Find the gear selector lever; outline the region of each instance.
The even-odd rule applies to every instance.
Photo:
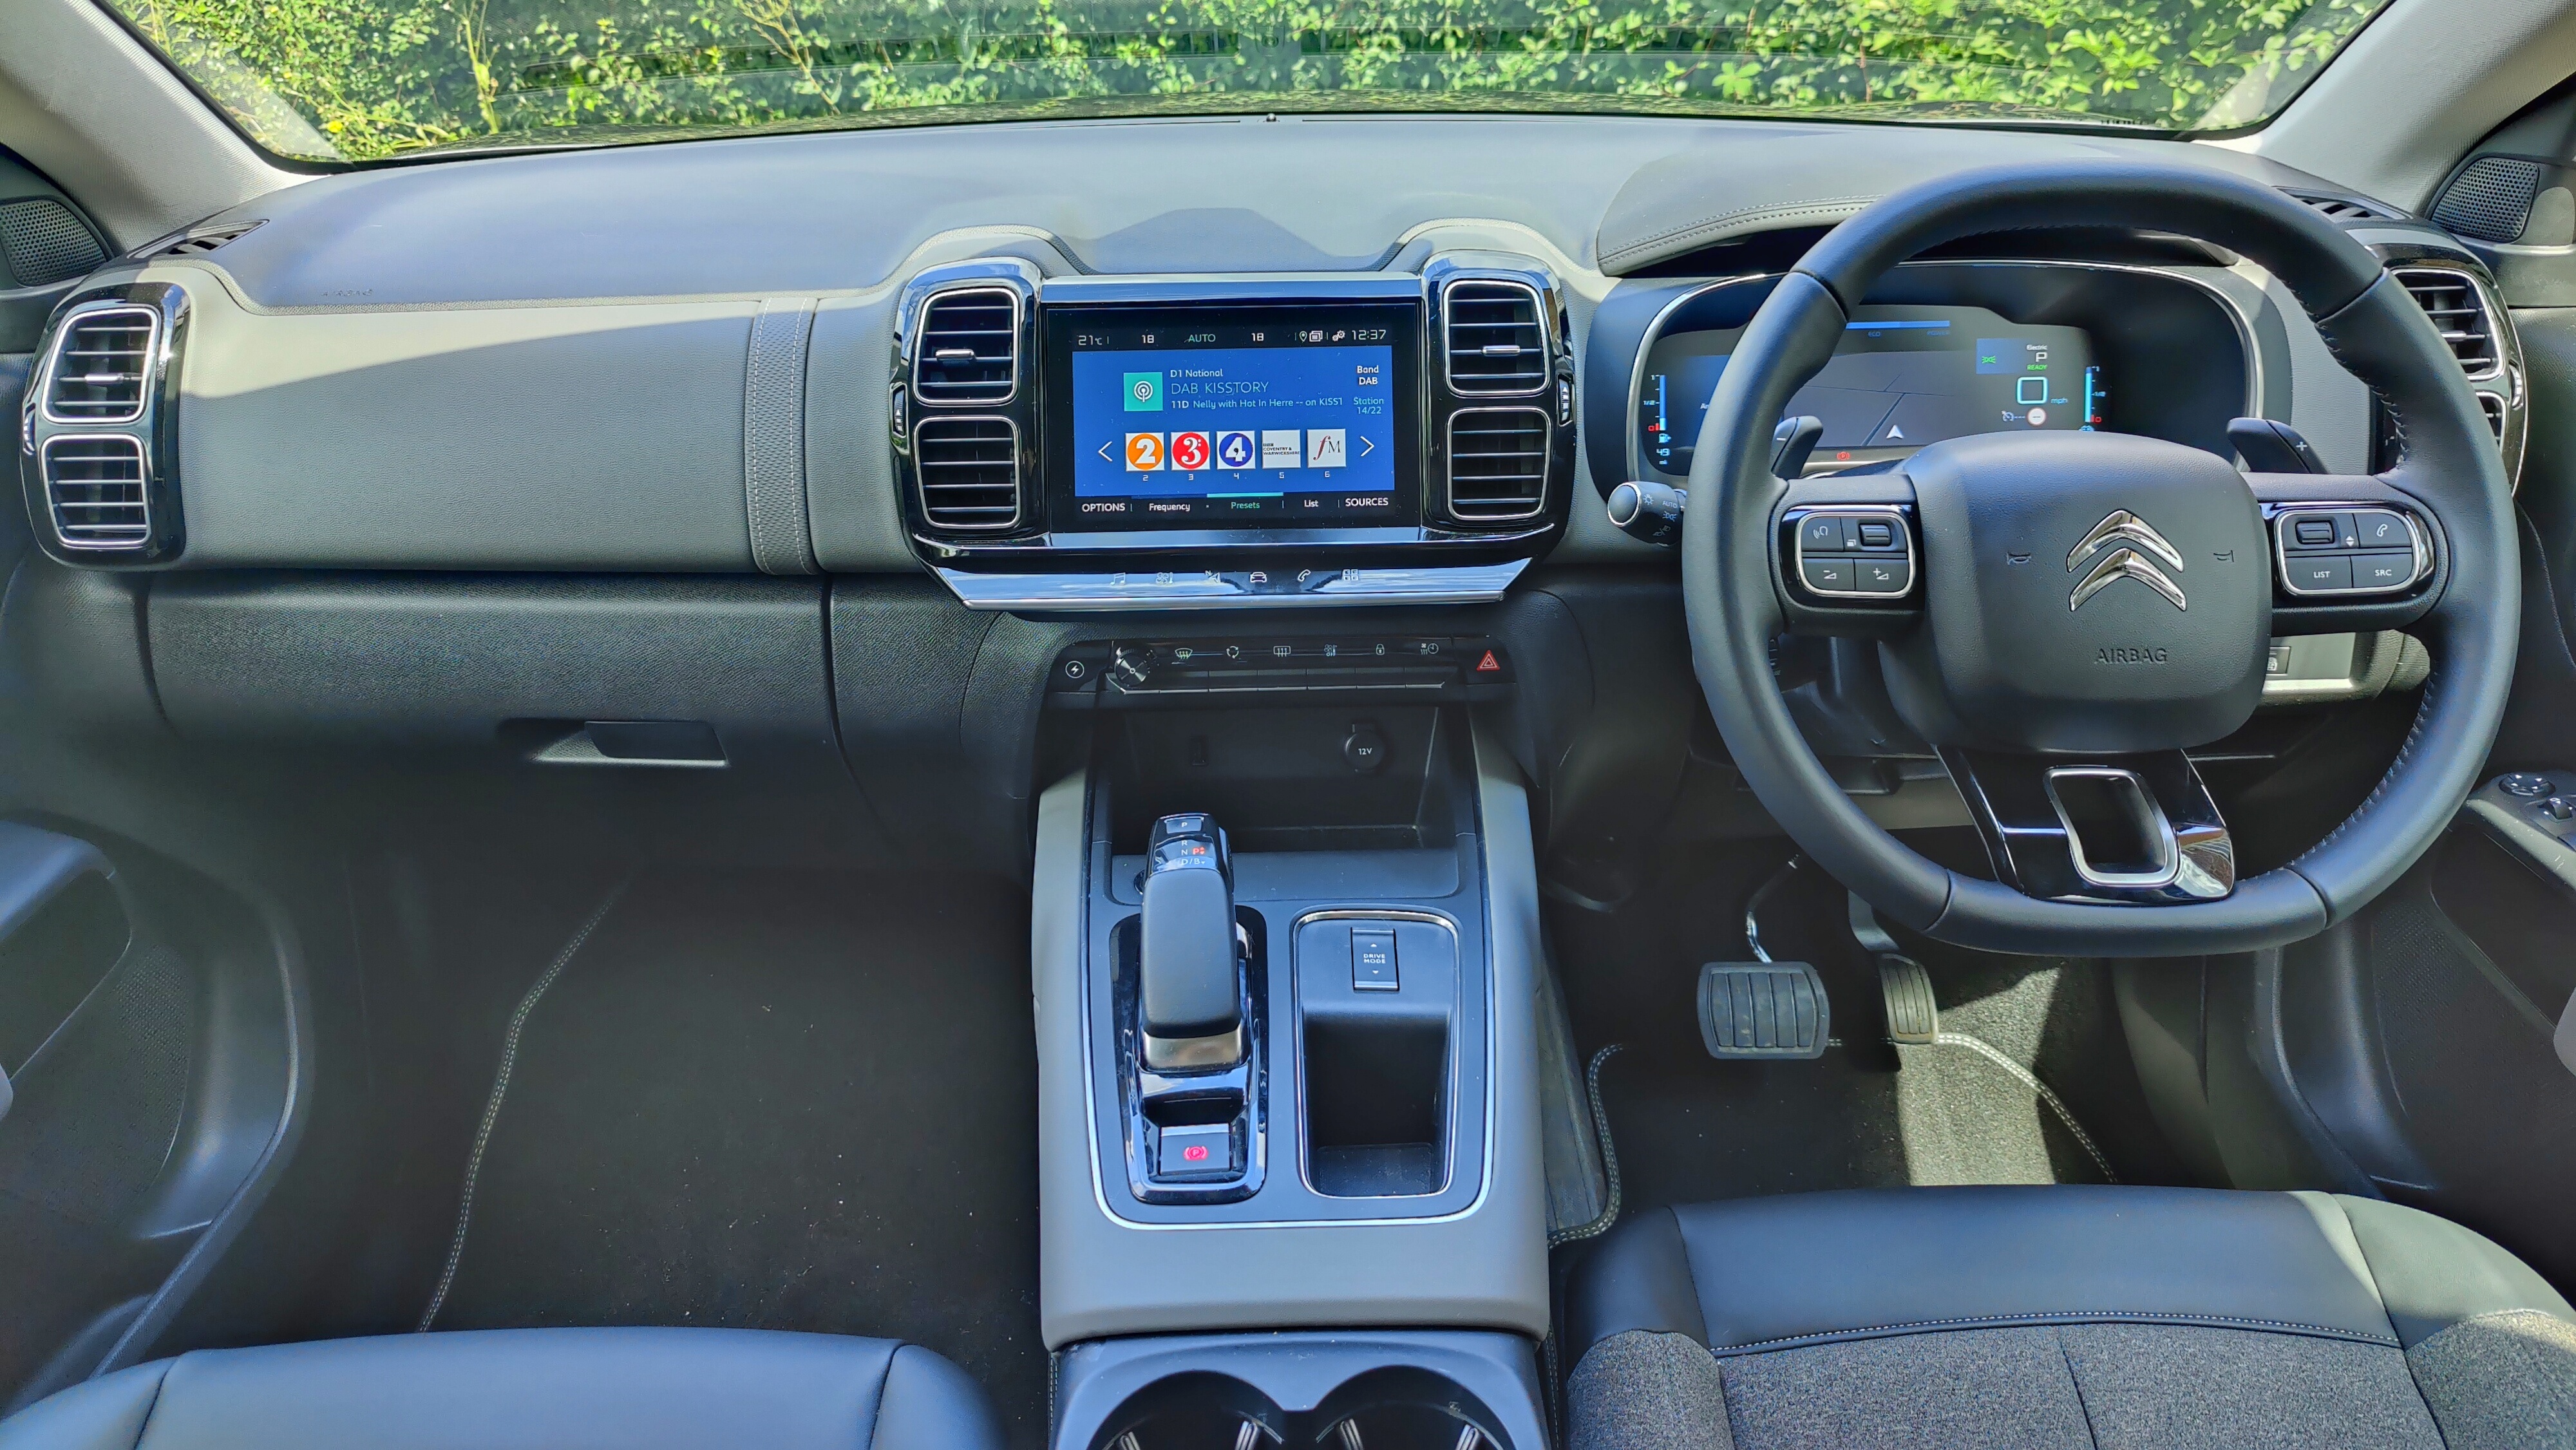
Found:
[[[1242,1062],[1246,1051],[1242,1003],[1243,968],[1232,894],[1232,870],[1225,837],[1210,815],[1192,813],[1167,816],[1155,822],[1149,840],[1144,884],[1139,972],[1139,1025],[1144,1066],[1162,1072],[1227,1068]]]

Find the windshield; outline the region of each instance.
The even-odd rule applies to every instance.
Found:
[[[281,156],[326,162],[369,160],[432,148],[581,144],[708,134],[961,120],[1244,111],[1576,111],[2097,125],[2165,134],[2258,126],[2289,101],[2388,0],[1360,0],[1002,0],[106,0],[264,146]]]

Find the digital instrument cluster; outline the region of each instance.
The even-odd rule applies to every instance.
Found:
[[[2077,327],[2012,323],[1994,311],[1974,306],[1877,305],[1860,308],[1831,361],[1792,400],[1783,416],[1814,415],[1825,427],[1810,470],[1829,470],[1904,457],[1926,444],[1971,434],[2024,429],[2075,430],[2103,427],[2106,393],[2088,332]],[[1655,340],[1640,371],[1635,422],[1641,456],[1650,468],[1665,475],[1687,476],[1705,411],[1743,329],[1728,328],[1671,332]]]

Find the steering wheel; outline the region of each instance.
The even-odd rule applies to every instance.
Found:
[[[1704,417],[1681,531],[1685,598],[1696,671],[1733,760],[1761,801],[1807,854],[1881,912],[1938,940],[1999,951],[2145,956],[2248,950],[2310,936],[2372,901],[2429,848],[2473,787],[2497,730],[2515,661],[2520,595],[2513,502],[2497,448],[2457,362],[2417,303],[2366,249],[2299,202],[2246,178],[2165,164],[2105,162],[1987,169],[1934,180],[1890,196],[1832,230],[1777,284],[1737,343]],[[2182,234],[2233,249],[2263,265],[2295,295],[2341,363],[2373,389],[2393,415],[2399,457],[2379,475],[2241,474],[2229,459],[2177,443],[2116,433],[2029,430],[1963,437],[1926,446],[1890,475],[1784,480],[1773,473],[1775,427],[1795,393],[1825,366],[1870,285],[1909,256],[1973,233],[2102,225]],[[2273,636],[2403,627],[2421,637],[2435,661],[2411,732],[2386,775],[2353,816],[2290,865],[2238,881],[2231,834],[2185,750],[2226,737],[2252,715]],[[1896,709],[1938,752],[1985,839],[2000,882],[1960,874],[1928,860],[1876,825],[1838,786],[1796,728],[1769,664],[1782,632],[1875,638]],[[2382,541],[2370,593],[2333,572],[2319,518]]]

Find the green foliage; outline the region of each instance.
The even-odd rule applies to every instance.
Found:
[[[2179,131],[2259,122],[2289,98],[2387,0],[1354,0],[371,0],[110,0],[264,143],[285,154],[365,160],[433,146],[987,116],[1261,109],[1562,109],[2075,119]]]

